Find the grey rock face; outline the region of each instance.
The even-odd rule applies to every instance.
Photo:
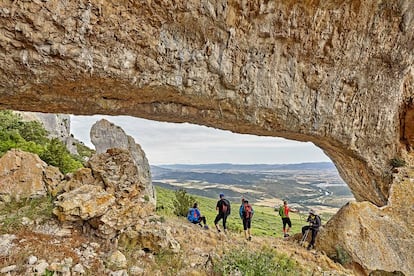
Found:
[[[70,116],[65,114],[55,114],[35,112],[15,112],[21,115],[23,120],[30,121],[38,121],[42,123],[45,128],[49,133],[50,137],[57,138],[61,140],[65,139],[70,136]]]
[[[108,149],[115,148],[125,149],[130,152],[137,167],[140,181],[145,185],[147,194],[152,202],[155,204],[156,197],[154,188],[152,182],[149,164],[144,152],[139,144],[136,144],[134,139],[123,131],[123,129],[104,119],[102,119],[94,124],[91,129],[90,135],[91,137],[91,141],[94,145],[97,153],[105,153]]]

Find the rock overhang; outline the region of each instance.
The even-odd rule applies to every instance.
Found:
[[[359,201],[367,200],[378,206],[386,205],[392,180],[388,175],[390,159],[404,155],[408,144],[412,145],[412,112],[409,103],[413,101],[413,3],[409,1],[395,1],[386,3],[349,1],[305,2],[288,1],[255,3],[238,3],[230,1],[225,3],[191,1],[173,4],[168,1],[152,2],[128,2],[94,1],[64,4],[60,1],[36,2],[3,1],[0,10],[0,56],[2,73],[0,77],[0,108],[59,113],[129,115],[163,121],[197,123],[242,133],[275,136],[316,143],[331,158]]]

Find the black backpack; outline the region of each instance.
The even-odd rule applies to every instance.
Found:
[[[222,200],[221,211],[223,213],[227,215],[230,215],[231,211],[231,209],[230,202],[226,199],[220,199]]]

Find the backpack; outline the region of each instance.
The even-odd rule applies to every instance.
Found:
[[[231,206],[230,208],[230,202],[226,199],[222,199],[221,212],[225,214],[230,215],[231,209],[230,211]]]
[[[251,218],[253,214],[251,205],[249,204],[244,204],[243,216],[246,218]]]
[[[279,214],[282,218],[283,217],[285,216],[284,211],[284,206],[280,206],[279,210]]]
[[[191,222],[197,221],[198,220],[196,210],[194,208],[190,208],[190,209],[187,215],[187,219]]]

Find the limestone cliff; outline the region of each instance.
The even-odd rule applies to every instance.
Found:
[[[390,173],[389,160],[395,157],[404,157],[413,148],[414,78],[414,2],[410,0],[376,1],[334,1],[225,1],[221,0],[159,1],[58,1],[20,1],[4,0],[0,5],[0,108],[75,114],[122,114],[166,121],[197,123],[238,132],[282,137],[315,143],[334,161],[341,175],[350,187],[358,201],[368,201],[378,206],[387,205],[393,179]]]
[[[76,144],[82,143],[73,137],[70,132],[70,116],[65,114],[52,114],[36,112],[15,112],[21,115],[22,119],[28,121],[37,121],[41,123],[48,132],[50,138],[57,138],[64,143],[69,152],[73,154],[78,154]]]

